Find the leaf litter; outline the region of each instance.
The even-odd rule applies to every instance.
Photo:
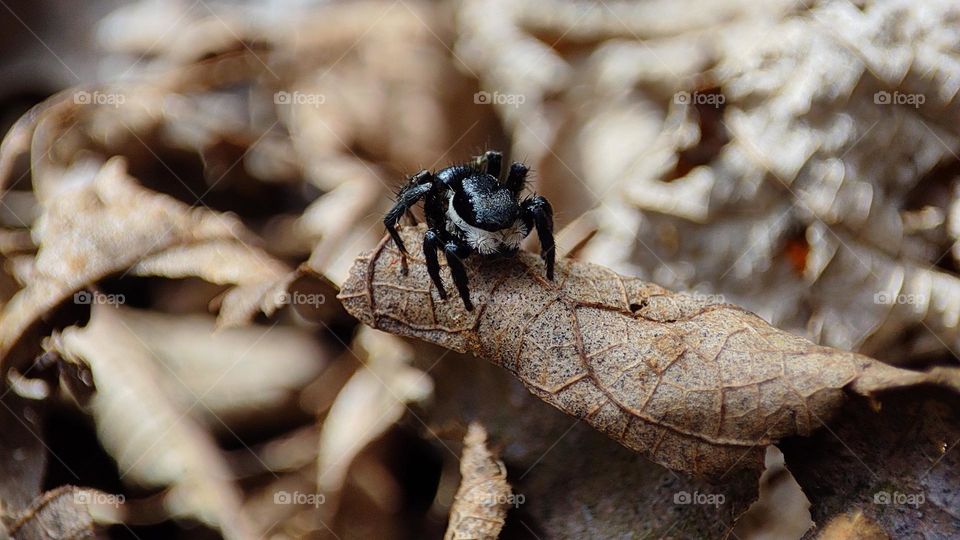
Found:
[[[121,8],[98,25],[98,43],[107,49],[97,72],[134,75],[127,84],[79,90],[123,93],[124,106],[78,106],[70,88],[17,122],[0,151],[3,178],[0,303],[27,288],[3,314],[3,403],[16,413],[0,421],[15,445],[0,444],[0,455],[29,458],[0,487],[2,532],[29,506],[46,498],[55,503],[16,530],[22,536],[71,513],[69,491],[41,493],[41,476],[58,473],[56,431],[80,423],[44,414],[51,402],[90,413],[94,390],[113,396],[121,377],[93,378],[83,360],[51,351],[36,359],[44,337],[83,318],[69,296],[88,287],[142,284],[152,297],[148,311],[117,310],[129,328],[116,328],[143,374],[175,374],[187,384],[166,384],[152,395],[183,412],[218,374],[224,377],[187,419],[208,436],[210,456],[227,454],[228,482],[243,491],[242,510],[259,532],[279,536],[440,537],[450,502],[437,497],[426,514],[397,510],[397,459],[415,455],[416,482],[430,484],[425,444],[446,455],[438,431],[477,415],[496,440],[516,488],[530,496],[528,504],[510,512],[500,537],[686,537],[745,535],[738,522],[755,497],[756,479],[733,471],[711,486],[654,464],[528,393],[507,371],[444,349],[418,344],[410,361],[380,363],[363,353],[364,330],[348,339],[352,323],[329,301],[323,308],[280,310],[295,281],[322,279],[326,293],[347,279],[355,253],[375,247],[392,186],[406,172],[459,159],[495,142],[540,173],[538,189],[558,204],[559,241],[572,254],[677,290],[709,290],[758,313],[774,325],[820,343],[876,356],[901,366],[955,365],[957,194],[955,2],[614,3],[585,10],[575,3],[461,1],[455,5],[385,2],[317,6],[283,12],[244,6],[184,6],[143,1]],[[951,383],[950,370],[929,373],[867,368],[839,391],[832,380],[813,399],[845,403],[819,431],[780,442],[819,529],[853,515],[890,535],[956,536],[953,451],[958,438],[947,392],[932,393],[926,382]],[[66,223],[86,220],[82,230],[96,238],[111,239],[112,227],[135,226],[136,212],[79,204],[72,222],[49,210],[77,194],[89,202],[91,180],[108,164],[151,202],[224,221],[225,229],[194,242],[185,236],[167,242],[166,227],[144,232],[143,242],[86,244],[90,269],[56,268],[56,279],[43,285],[59,245],[42,227],[49,219]],[[317,494],[319,435],[328,423],[348,427],[352,421],[376,434],[345,449],[346,464],[337,474],[341,498],[328,508],[275,503],[279,493]],[[436,399],[416,405],[416,419],[398,403],[381,400],[375,378],[340,397],[353,374],[375,372],[384,382],[411,372],[411,364],[433,377]],[[269,350],[242,351],[263,333],[260,325],[210,340],[213,309],[222,327],[249,322],[259,311],[277,324],[261,343],[279,352],[288,337],[296,350],[273,371]],[[775,424],[777,434],[817,424],[799,399],[773,392],[798,417],[781,423],[763,417],[746,426]],[[709,425],[711,407],[659,411],[658,423]],[[140,501],[132,500],[114,518],[92,515],[97,524],[170,519],[164,508],[137,515]],[[261,217],[197,208],[209,187],[209,201],[254,200]],[[683,325],[662,312],[700,312],[674,299],[639,308],[661,325]],[[927,107],[877,106],[875,93],[924,93]],[[873,503],[877,491],[918,495],[929,501],[918,509]],[[475,105],[475,91],[525,96],[522,105]],[[680,492],[726,495],[720,507],[676,504]],[[724,107],[712,108],[677,102],[677,92],[725,98]],[[275,92],[325,95],[327,103],[276,104]],[[405,349],[399,338],[380,333],[374,357]],[[301,344],[330,338],[349,353],[332,356]],[[300,352],[331,366],[290,399],[314,372],[304,365]],[[23,153],[30,151],[30,189],[14,179]],[[17,80],[49,94],[49,82],[23,70]],[[84,50],[87,44],[43,34],[56,49]],[[264,189],[287,189],[294,206],[263,198]],[[346,405],[391,412],[387,423]],[[171,484],[145,488],[163,504]],[[207,515],[200,504],[176,509],[177,515]],[[671,337],[644,349],[670,355]],[[609,349],[607,357],[638,347],[636,342]],[[251,448],[217,448],[261,437]],[[553,380],[520,374],[548,390]],[[101,444],[125,460],[122,443]],[[593,393],[563,406],[588,407]],[[136,473],[123,486],[140,492]],[[693,400],[714,394],[686,389]],[[199,167],[181,167],[187,154]]]

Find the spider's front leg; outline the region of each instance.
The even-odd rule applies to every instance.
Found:
[[[445,300],[447,296],[442,280],[438,256],[438,251],[442,250],[451,272],[451,276],[466,309],[470,312],[474,309],[469,297],[468,280],[467,274],[461,258],[469,255],[471,251],[468,245],[457,239],[452,239],[444,243],[439,232],[434,229],[428,229],[423,239],[423,251],[428,273],[438,292],[440,298]]]
[[[434,189],[434,177],[429,171],[423,170],[411,177],[410,181],[398,194],[395,205],[388,211],[383,220],[385,227],[401,253],[402,271],[406,275],[406,257],[407,251],[397,230],[397,226],[402,216],[414,206],[417,202]]]
[[[462,259],[470,255],[472,252],[471,248],[462,240],[455,238],[451,238],[443,247],[446,260],[450,269],[452,278],[455,285],[467,311],[473,311],[473,305],[470,299],[468,284],[468,277]]]
[[[522,217],[528,229],[536,228],[541,246],[541,257],[545,261],[547,278],[552,281],[554,279],[555,245],[553,233],[553,212],[550,204],[543,196],[534,196],[524,200],[521,204]]]
[[[438,257],[438,251],[442,248],[443,244],[439,232],[432,228],[427,230],[424,236],[422,247],[427,270],[430,277],[437,289],[441,299],[446,299],[447,295],[442,282]]]

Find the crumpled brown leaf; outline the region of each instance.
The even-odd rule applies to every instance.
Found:
[[[576,2],[534,0],[471,0],[457,4],[460,29],[455,50],[490,92],[524,97],[523,105],[499,104],[515,154],[525,155],[547,181],[539,186],[553,202],[561,222],[591,208],[599,208],[599,233],[584,251],[584,258],[677,289],[705,289],[756,312],[773,324],[826,345],[863,352],[898,365],[927,365],[933,355],[949,358],[960,341],[960,281],[957,277],[957,156],[960,152],[960,65],[955,24],[960,8],[955,0],[778,1],[752,3],[685,0],[604,4],[587,11]],[[896,105],[897,96],[921,101]]]
[[[487,431],[479,424],[475,422],[470,424],[464,440],[464,448],[460,464],[461,482],[456,494],[450,513],[450,519],[444,540],[496,540],[505,522],[507,511],[513,495],[511,487],[506,478],[507,474],[505,466],[487,447]]]
[[[812,502],[811,513],[817,525],[833,524],[841,514],[858,513],[892,538],[921,536],[927,538],[957,538],[960,533],[960,454],[956,451],[960,440],[960,397],[940,389],[917,388],[892,392],[881,397],[878,412],[871,404],[853,400],[846,404],[829,430],[823,430],[808,438],[783,441],[780,446],[795,477]]]
[[[385,432],[403,416],[408,403],[424,400],[432,393],[433,385],[429,375],[409,365],[411,350],[393,336],[367,329],[359,333],[357,341],[367,352],[367,363],[355,372],[340,390],[325,419],[320,433],[317,456],[317,488],[328,497],[323,510],[332,514],[336,510],[350,466],[361,451]]]
[[[288,271],[263,251],[245,244],[240,239],[249,236],[238,218],[204,209],[194,209],[170,197],[142,188],[127,174],[124,159],[115,158],[108,161],[91,176],[76,178],[77,186],[61,186],[61,192],[44,202],[44,213],[33,229],[40,247],[30,279],[4,308],[0,316],[0,358],[5,358],[27,329],[80,289],[109,275],[130,268],[142,275],[198,275],[214,282],[240,284],[240,289],[250,288],[262,294],[233,293],[251,297],[250,304],[260,308],[260,297],[276,298],[268,294],[277,282],[283,282]],[[251,314],[253,310],[232,307],[228,322],[236,322],[241,312]],[[231,265],[217,265],[226,255],[230,255]]]
[[[23,511],[10,526],[7,532],[14,538],[21,540],[69,539],[76,540],[95,537],[94,520],[85,501],[92,490],[85,490],[72,486],[62,486],[62,487],[46,492],[36,498],[27,509]]]
[[[511,260],[486,261],[470,258],[467,267],[476,311],[466,312],[458,301],[438,301],[421,259],[410,259],[409,275],[402,275],[399,252],[385,238],[376,250],[359,256],[339,296],[349,313],[372,327],[483,357],[513,373],[538,397],[668,468],[715,479],[736,468],[760,469],[765,446],[792,435],[807,435],[832,418],[844,402],[844,388],[866,395],[903,384],[938,383],[960,388],[958,372],[941,370],[923,374],[891,367],[861,355],[820,346],[775,328],[747,310],[728,304],[713,304],[694,296],[673,293],[656,285],[620,275],[597,265],[575,261],[559,261],[556,282],[545,281],[542,262],[526,252]],[[402,230],[411,253],[420,253],[423,225]]]
[[[148,487],[169,487],[162,500],[168,515],[193,517],[219,529],[227,539],[248,539],[256,536],[252,525],[241,510],[241,493],[214,439],[188,413],[200,403],[198,398],[189,406],[175,402],[158,382],[164,377],[158,370],[162,369],[152,358],[153,353],[134,331],[125,326],[114,307],[94,305],[90,323],[84,328],[71,327],[49,340],[48,345],[62,355],[75,361],[89,363],[98,391],[90,398],[89,409],[95,420],[99,437],[104,447],[115,459],[125,481]]]

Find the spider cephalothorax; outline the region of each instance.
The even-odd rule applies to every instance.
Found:
[[[554,252],[552,209],[546,198],[535,195],[520,199],[529,169],[521,163],[513,163],[506,177],[501,179],[502,153],[489,151],[471,163],[451,166],[433,173],[423,170],[412,176],[399,193],[395,206],[385,215],[384,224],[400,251],[405,255],[406,249],[396,228],[402,216],[421,199],[425,199],[424,210],[428,228],[424,236],[423,249],[428,272],[441,298],[447,298],[440,274],[438,252],[442,251],[450,268],[452,278],[467,310],[473,309],[469,296],[467,275],[461,259],[475,253],[486,256],[511,255],[517,251],[522,240],[536,227],[541,245],[541,257],[545,260],[547,278],[553,280]]]

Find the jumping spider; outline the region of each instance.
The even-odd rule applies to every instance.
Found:
[[[523,163],[513,162],[505,179],[501,179],[502,153],[488,150],[483,156],[476,157],[471,163],[449,166],[435,173],[425,170],[416,173],[400,191],[395,206],[384,216],[384,225],[404,257],[407,251],[396,228],[402,216],[421,199],[425,197],[424,210],[428,228],[423,239],[423,250],[428,272],[442,299],[446,299],[446,292],[441,281],[438,251],[443,251],[455,285],[466,309],[472,312],[473,306],[469,296],[468,279],[462,260],[472,253],[488,256],[514,255],[518,250],[521,242],[535,227],[541,244],[541,256],[545,262],[547,279],[553,280],[555,252],[552,209],[548,201],[541,196],[533,195],[519,200],[529,169]]]

